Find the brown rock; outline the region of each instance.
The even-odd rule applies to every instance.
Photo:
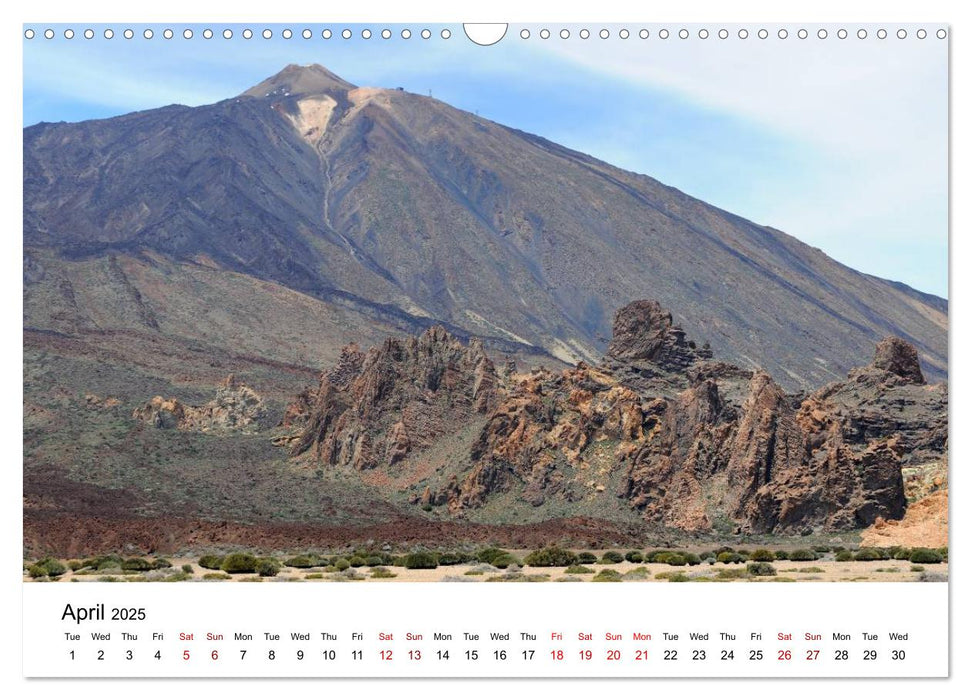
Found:
[[[873,367],[891,373],[907,382],[915,384],[924,384],[925,380],[921,369],[917,351],[915,347],[900,338],[892,336],[884,339],[877,345],[873,363]]]
[[[214,399],[201,406],[185,405],[175,398],[165,399],[158,395],[143,406],[133,411],[133,418],[147,422],[158,428],[205,432],[235,431],[254,432],[258,429],[258,421],[265,416],[265,406],[261,397],[246,385],[241,383],[231,374],[218,387]]]
[[[614,318],[613,336],[607,351],[608,358],[625,362],[647,361],[666,371],[683,371],[700,359],[712,357],[709,349],[698,349],[693,341],[688,341],[682,328],[674,324],[670,312],[664,309],[655,301],[635,301],[617,311]]]
[[[366,469],[395,464],[417,449],[423,449],[473,416],[491,411],[496,402],[498,378],[493,364],[477,340],[464,345],[440,326],[433,326],[417,338],[388,338],[379,348],[373,348],[363,355],[353,346],[346,347],[336,367],[323,375],[317,392],[308,391],[292,403],[288,413],[297,416],[306,415],[303,431],[291,448],[291,454],[299,455],[312,449],[318,461],[336,466],[345,465]]]

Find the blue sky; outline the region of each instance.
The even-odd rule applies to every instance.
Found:
[[[291,63],[320,63],[355,84],[400,87],[435,97],[499,122],[538,134],[636,172],[645,173],[715,205],[793,235],[857,269],[947,297],[947,40],[915,37],[916,27],[908,27],[908,37],[879,39],[871,26],[866,39],[837,39],[834,27],[823,40],[814,25],[805,40],[797,38],[798,26],[786,25],[787,39],[778,38],[779,26],[767,25],[769,39],[697,37],[700,26],[688,25],[689,39],[659,38],[659,27],[647,26],[649,37],[618,38],[619,26],[612,26],[610,39],[579,38],[580,26],[569,26],[570,38],[539,38],[539,26],[528,26],[529,40],[519,36],[524,26],[511,26],[504,40],[488,48],[468,41],[459,25],[450,25],[451,39],[439,38],[443,25],[429,25],[433,38],[421,40],[418,25],[406,41],[394,25],[391,39],[381,39],[377,25],[370,40],[360,37],[365,25],[350,25],[352,38],[321,37],[322,25],[311,25],[313,39],[301,38],[298,24],[291,39],[281,37],[283,26],[272,26],[273,38],[242,38],[243,25],[218,25],[213,39],[202,38],[203,25],[177,25],[174,39],[162,38],[163,25],[152,25],[153,39],[141,37],[146,25],[133,25],[135,39],[123,39],[121,25],[111,25],[115,38],[103,39],[104,26],[93,25],[95,38],[63,37],[64,26],[54,26],[56,38],[24,40],[24,123],[101,118],[172,103],[205,104],[237,94]],[[192,28],[193,39],[181,38],[184,27]],[[234,32],[231,40],[220,36],[226,26]]]

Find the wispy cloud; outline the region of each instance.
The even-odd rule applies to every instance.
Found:
[[[717,202],[756,220],[785,230],[862,270],[904,281],[937,294],[946,294],[948,113],[948,42],[936,39],[933,26],[924,40],[914,38],[916,27],[909,27],[907,39],[876,37],[877,27],[867,26],[868,39],[836,38],[837,27],[826,27],[827,39],[818,39],[815,25],[807,39],[799,39],[790,24],[786,40],[777,38],[778,27],[769,26],[770,38],[696,39],[697,27],[691,27],[691,40],[630,37],[626,42],[558,41],[530,43],[533,50],[632,86],[670,92],[713,112],[731,115],[790,140],[794,148],[812,149],[811,168],[789,175],[785,187],[773,187],[772,197]],[[741,160],[746,156],[726,143],[722,150]],[[887,249],[898,247],[900,256]]]

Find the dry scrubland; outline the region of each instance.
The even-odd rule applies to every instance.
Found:
[[[697,552],[665,550],[595,551],[577,552],[549,546],[540,550],[522,551],[485,548],[472,552],[443,552],[419,551],[406,554],[361,551],[332,555],[301,554],[284,557],[261,557],[245,552],[174,557],[170,559],[133,557],[125,559],[116,555],[64,562],[52,558],[24,564],[25,581],[75,582],[82,581],[138,582],[221,581],[259,582],[264,581],[298,582],[307,581],[503,582],[578,581],[607,582],[640,581],[644,582],[817,581],[946,581],[948,576],[948,548],[863,548],[854,550],[824,547],[788,550],[722,548]]]

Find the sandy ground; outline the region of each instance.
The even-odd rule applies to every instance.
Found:
[[[906,561],[839,562],[822,560],[813,562],[778,561],[773,563],[778,575],[774,577],[760,577],[744,580],[767,581],[815,581],[834,582],[851,581],[894,582],[919,581],[923,575],[933,574],[939,581],[948,577],[948,564],[923,564],[923,570],[911,570],[914,565]],[[564,580],[591,581],[601,569],[611,569],[628,577],[627,582],[669,582],[664,578],[657,578],[657,574],[680,573],[693,579],[730,581],[732,579],[718,579],[718,572],[728,570],[745,570],[745,565],[705,564],[677,567],[664,564],[637,564],[624,562],[617,564],[594,564],[586,566],[595,573],[567,575],[563,567],[523,567],[519,572],[527,576],[549,576],[541,580],[555,581]],[[436,582],[446,581],[483,582],[492,578],[508,576],[509,570],[504,571],[477,564],[464,564],[425,570],[413,570],[391,566],[384,568],[395,574],[395,578],[371,578],[371,567],[361,567],[355,570],[363,578],[362,583],[373,581]],[[284,567],[276,577],[260,579],[251,574],[234,574],[230,580],[242,581],[285,582],[346,580],[342,575],[327,572],[322,568],[299,569]],[[80,575],[69,572],[58,579],[59,582],[82,581],[97,581],[103,576],[112,574],[117,581],[144,580],[136,575],[101,572],[96,575]],[[204,575],[214,573],[200,567],[195,559],[170,558],[176,572],[184,564],[190,564],[195,569],[190,580],[201,581]],[[481,571],[480,575],[467,575],[472,571]],[[646,567],[647,572],[632,573]],[[25,576],[24,581],[32,580]]]
[[[934,492],[909,506],[903,519],[899,521],[894,520],[886,521],[879,517],[875,524],[862,533],[861,547],[887,547],[894,545],[909,547],[927,547],[936,548],[948,545],[948,488]]]

